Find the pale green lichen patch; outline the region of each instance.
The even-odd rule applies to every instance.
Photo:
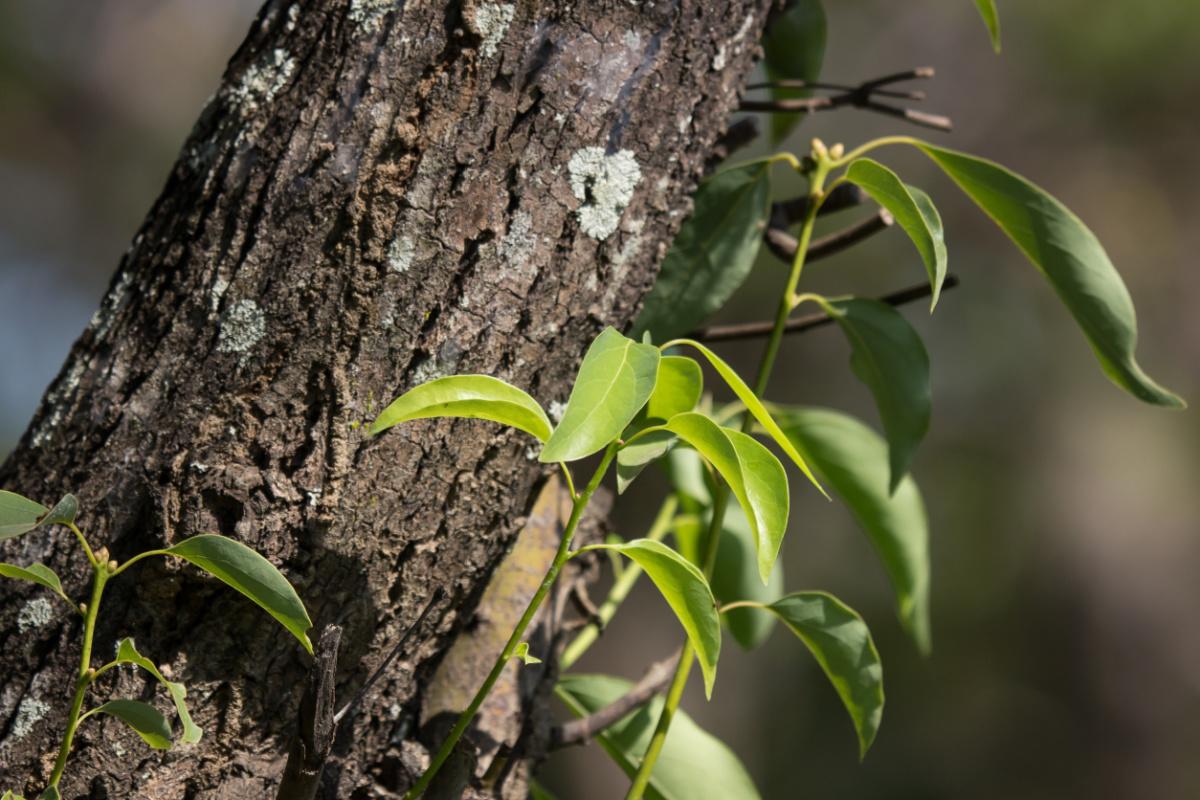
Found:
[[[266,325],[264,313],[253,300],[241,300],[232,306],[222,318],[216,348],[218,352],[235,353],[244,357],[265,335]]]
[[[383,18],[389,10],[396,6],[396,0],[351,0],[347,17],[349,21],[369,31],[377,30]]]
[[[50,706],[40,699],[33,697],[26,697],[20,703],[10,727],[10,734],[13,740],[19,740],[31,733],[36,723],[45,717],[50,712]]]
[[[631,150],[621,150],[610,154],[600,147],[586,147],[575,152],[568,163],[571,190],[582,204],[576,212],[581,227],[585,234],[597,240],[607,239],[618,228],[621,213],[629,203],[642,176],[640,168]]]
[[[18,614],[17,620],[18,630],[24,632],[31,628],[45,625],[53,618],[51,603],[44,597],[38,597],[26,602]]]
[[[483,3],[475,8],[473,20],[475,32],[481,37],[482,41],[480,50],[483,56],[489,58],[495,55],[499,45],[513,20],[515,12],[514,5],[506,3]]]
[[[263,59],[247,68],[240,81],[230,91],[229,97],[231,102],[243,118],[251,116],[272,101],[288,82],[294,73],[297,61],[283,48],[276,48]]]
[[[411,266],[416,253],[415,243],[410,236],[397,236],[391,243],[388,250],[387,261],[390,270],[397,273],[406,273]]]

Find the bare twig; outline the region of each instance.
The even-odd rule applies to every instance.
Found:
[[[761,337],[769,334],[774,323],[770,321],[708,326],[688,334],[688,338],[709,342],[738,340]],[[882,296],[878,300],[893,306],[900,306],[931,295],[931,289],[928,283],[922,283]],[[798,333],[829,324],[834,321],[825,313],[815,313],[789,320],[785,328],[785,333]],[[959,285],[959,279],[953,275],[947,275],[942,287],[943,291],[948,291]]]
[[[888,228],[895,222],[890,212],[880,208],[874,215],[844,229],[815,240],[810,244],[806,257],[809,262],[822,259],[843,251],[879,232]],[[764,240],[772,253],[789,264],[794,259],[799,242],[792,235],[782,228],[770,225],[764,234]]]
[[[587,741],[647,702],[666,687],[670,680],[679,656],[677,652],[671,656],[652,664],[641,680],[624,695],[612,703],[585,717],[567,722],[551,731],[550,750]]]
[[[322,772],[332,746],[337,723],[333,713],[338,644],[340,640],[341,627],[329,624],[322,632],[314,649],[314,660],[310,670],[309,682],[300,705],[298,730],[292,740],[282,779],[276,795],[277,800],[312,800],[320,784]]]
[[[818,210],[818,216],[823,216],[858,206],[865,202],[868,196],[859,186],[851,183],[842,183],[835,187],[827,194]],[[802,220],[805,216],[811,199],[805,194],[796,197],[774,203],[771,212],[771,225],[778,227],[785,228]]]
[[[750,117],[746,117],[734,123],[718,138],[711,151],[706,163],[710,170],[733,153],[745,147],[757,137],[759,132],[757,119]]]

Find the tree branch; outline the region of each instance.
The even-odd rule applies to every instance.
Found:
[[[769,334],[774,323],[770,321],[755,322],[708,326],[689,333],[688,338],[709,342],[738,340],[756,338]],[[931,289],[928,283],[921,283],[875,299],[897,307],[931,295]],[[789,320],[784,333],[798,333],[826,325],[834,321],[825,313],[816,313]],[[946,276],[943,286],[943,291],[951,290],[959,285],[959,280],[954,274]]]
[[[810,262],[828,257],[845,250],[894,224],[894,217],[884,209],[880,209],[870,217],[846,228],[815,240],[811,243],[805,259]],[[782,260],[790,264],[794,258],[799,245],[796,239],[785,230],[772,224],[764,233],[764,239],[771,252]]]
[[[553,729],[551,733],[550,748],[552,750],[587,741],[647,702],[666,687],[672,676],[679,655],[678,651],[669,657],[651,665],[642,679],[625,694],[612,703],[585,717],[567,722]]]

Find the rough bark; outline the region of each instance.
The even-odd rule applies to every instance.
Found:
[[[207,530],[233,536],[258,548],[295,582],[316,623],[343,625],[338,694],[349,696],[439,585],[451,592],[446,611],[385,679],[335,746],[337,762],[325,775],[326,797],[383,797],[411,780],[400,755],[439,659],[473,616],[487,578],[519,529],[542,475],[521,435],[473,421],[412,424],[370,441],[358,426],[398,392],[438,374],[484,371],[526,388],[544,404],[561,401],[585,345],[603,325],[628,322],[687,208],[687,199],[749,69],[771,0],[645,2],[541,0],[517,3],[271,1],[262,9],[124,259],[96,316],[73,349],[16,451],[0,469],[0,485],[47,502],[70,490],[82,498],[84,530],[120,558]],[[265,797],[278,780],[309,664],[293,640],[243,599],[188,570],[148,561],[112,584],[97,636],[99,655],[125,634],[186,682],[204,740],[163,754],[150,751],[116,723],[91,721],[81,730],[64,797]],[[40,789],[68,706],[80,630],[64,607],[39,615],[33,590],[6,582],[0,589],[0,770],[11,788]],[[68,534],[38,532],[3,545],[3,560],[47,562],[79,597],[87,575]],[[151,688],[136,675],[122,674],[99,690],[149,696]]]

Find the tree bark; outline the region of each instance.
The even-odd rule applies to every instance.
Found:
[[[81,527],[119,559],[208,530],[234,537],[260,550],[295,583],[317,626],[342,625],[338,696],[349,697],[439,586],[450,592],[448,603],[339,737],[323,789],[326,797],[375,797],[402,790],[411,779],[399,756],[439,660],[473,616],[487,580],[519,529],[545,474],[521,434],[476,421],[414,423],[369,440],[360,427],[401,391],[440,374],[482,371],[523,387],[545,404],[563,400],[586,343],[607,323],[621,328],[632,316],[687,208],[687,200],[752,64],[771,0],[444,2],[272,0],[264,6],[190,137],[91,323],[77,342],[18,447],[0,470],[0,485],[47,503],[69,490],[81,497]],[[206,734],[200,743],[159,754],[112,721],[85,723],[63,785],[65,797],[268,797],[280,776],[309,662],[290,636],[240,597],[189,570],[154,560],[135,567],[112,584],[97,632],[98,659],[126,634],[189,686],[192,711]],[[30,586],[0,584],[0,761],[7,789],[40,790],[69,704],[81,628],[62,605],[46,619]],[[37,532],[4,544],[0,559],[50,564],[77,598],[83,593],[87,565],[65,532]],[[152,688],[138,676],[123,673],[98,691],[149,697]]]

